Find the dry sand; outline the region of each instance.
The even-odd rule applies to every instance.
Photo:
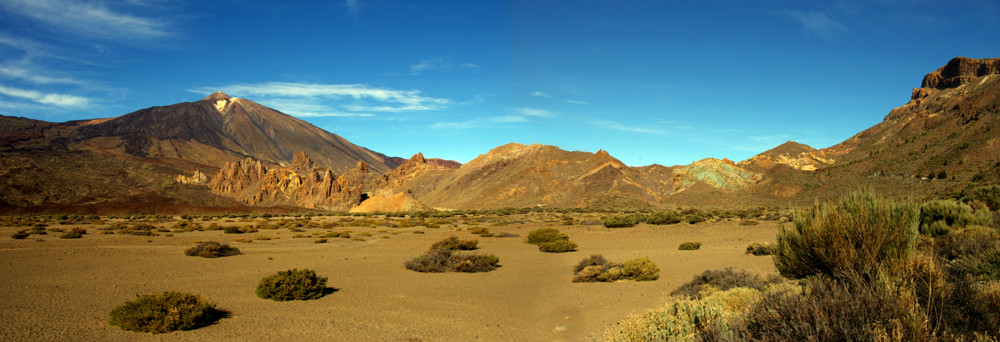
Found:
[[[291,238],[296,234],[287,230],[263,230],[253,234],[233,235],[217,231],[197,231],[150,237],[98,234],[95,226],[87,226],[89,234],[81,239],[58,239],[57,233],[20,240],[9,238],[18,228],[0,228],[0,274],[4,275],[0,291],[0,341],[56,340],[60,341],[201,340],[225,341],[322,340],[357,341],[582,341],[602,339],[604,331],[629,315],[662,306],[671,291],[705,270],[734,267],[758,273],[774,273],[772,258],[744,255],[748,243],[774,241],[779,224],[767,221],[755,226],[740,226],[736,221],[611,229],[593,225],[564,226],[554,223],[530,223],[488,228],[493,232],[520,234],[511,238],[481,238],[451,226],[436,228],[337,228],[374,234],[365,241],[331,238],[329,243],[317,244],[313,238]],[[169,290],[198,293],[232,314],[213,325],[194,330],[154,335],[125,331],[108,324],[108,312],[137,295]],[[498,255],[502,267],[489,273],[420,273],[404,269],[403,263],[425,251],[432,243],[452,235],[480,240],[480,252]],[[650,282],[571,283],[573,265],[591,254],[601,254],[614,262],[647,255],[661,267],[660,280]],[[316,301],[278,302],[256,298],[254,291],[261,278],[290,268],[307,268],[329,278],[328,285],[339,290]],[[551,226],[568,234],[580,246],[576,252],[548,255],[523,242],[528,231]],[[214,259],[184,256],[183,251],[201,240],[229,243],[242,251],[243,255]],[[702,241],[701,251],[678,251],[678,244],[688,241]],[[270,241],[234,242],[235,238],[251,238],[260,236],[279,237]]]

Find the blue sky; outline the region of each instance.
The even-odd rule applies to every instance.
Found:
[[[247,98],[305,120],[360,145],[393,156],[407,157],[416,153],[464,162],[508,142],[551,144],[567,150],[606,150],[629,165],[677,165],[708,157],[742,160],[792,139],[819,148],[831,146],[876,123],[893,108],[905,103],[924,75],[956,56],[980,58],[1000,57],[1000,4],[992,0],[703,1],[573,0],[483,1],[338,0],[328,1],[0,0],[0,114],[59,121],[115,116],[152,106],[197,100],[216,90]]]

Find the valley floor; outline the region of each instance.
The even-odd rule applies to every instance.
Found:
[[[735,221],[609,229],[599,225],[562,225],[557,222],[538,222],[527,217],[502,226],[482,225],[494,233],[512,233],[521,237],[478,237],[467,230],[478,223],[443,224],[440,228],[340,227],[334,229],[302,228],[303,232],[276,229],[244,234],[224,234],[222,230],[181,232],[151,236],[100,234],[97,226],[66,225],[59,228],[86,227],[89,233],[80,239],[59,239],[56,232],[17,240],[9,237],[22,228],[0,227],[0,294],[0,341],[64,340],[121,341],[137,340],[288,341],[311,340],[376,341],[582,341],[602,339],[605,330],[632,314],[662,306],[672,290],[708,269],[735,267],[757,273],[775,273],[771,258],[743,254],[749,243],[774,241],[779,224],[770,220],[746,227]],[[137,295],[169,290],[197,293],[232,314],[213,325],[194,330],[154,335],[125,331],[108,324],[108,312]],[[403,263],[427,250],[432,243],[451,236],[479,239],[479,252],[498,255],[502,267],[489,273],[419,273],[405,269]],[[308,268],[329,279],[328,285],[338,290],[315,301],[278,302],[256,298],[254,291],[261,278],[291,268]],[[571,283],[573,265],[593,253],[617,262],[648,255],[661,269],[659,280],[649,282]],[[560,229],[579,245],[577,252],[548,254],[523,241],[531,230],[548,227]],[[242,255],[213,259],[184,256],[184,251],[199,241],[219,241],[241,249]],[[331,232],[346,231],[366,241],[332,238],[326,243],[315,243],[316,237]],[[703,243],[699,251],[678,251],[678,245],[691,240]],[[312,221],[333,221],[335,217],[316,217]]]

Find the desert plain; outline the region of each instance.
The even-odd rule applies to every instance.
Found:
[[[313,216],[302,227],[266,229],[244,234],[227,234],[222,230],[167,231],[180,220],[174,216],[153,224],[162,230],[154,236],[117,235],[108,225],[123,219],[104,220],[101,224],[51,224],[49,230],[87,229],[88,233],[79,239],[60,239],[57,231],[16,240],[9,237],[24,227],[0,227],[0,294],[0,340],[107,341],[151,340],[156,341],[276,341],[332,340],[351,341],[602,341],[606,332],[628,316],[663,306],[671,291],[706,270],[732,267],[760,274],[776,273],[771,257],[746,255],[745,250],[750,243],[774,241],[780,224],[773,220],[747,226],[734,219],[694,224],[649,225],[612,229],[599,224],[599,214],[578,214],[568,226],[563,215],[532,213],[510,216],[458,219],[435,228],[395,224],[399,218],[373,216],[366,219],[332,216]],[[122,330],[107,323],[111,309],[139,295],[178,290],[198,294],[230,314],[207,327],[155,335]],[[477,252],[497,255],[501,268],[486,273],[421,273],[405,269],[404,263],[426,251],[431,244],[451,236],[480,241]],[[646,282],[572,283],[574,265],[594,253],[618,262],[647,255],[660,267],[660,279]],[[253,291],[263,277],[291,268],[311,269],[328,280],[332,292],[317,300],[280,302],[258,298]],[[575,252],[546,254],[524,241],[527,233],[540,228],[557,228],[579,245]],[[184,255],[184,251],[202,241],[218,241],[240,249],[241,255],[210,259]],[[241,226],[263,222],[290,222],[296,218],[215,218],[195,221],[202,225]],[[678,245],[691,241],[703,243],[699,251],[680,251]],[[327,242],[317,243],[318,238],[346,231],[352,238],[327,237]],[[483,228],[500,237],[484,237],[471,233]]]

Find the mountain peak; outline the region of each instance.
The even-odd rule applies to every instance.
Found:
[[[210,101],[227,100],[231,99],[231,97],[223,92],[219,91],[217,91],[202,99],[204,101]]]
[[[964,57],[955,57],[944,66],[926,75],[923,80],[921,88],[932,88],[941,90],[950,88],[954,88],[967,83],[976,78],[988,75],[1000,74],[1000,58],[977,59]]]

